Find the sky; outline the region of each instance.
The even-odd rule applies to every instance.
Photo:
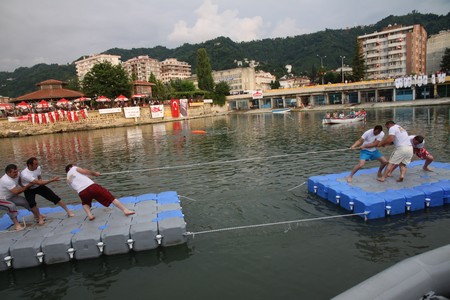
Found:
[[[12,72],[19,67],[31,67],[37,63],[55,64],[64,64],[71,63],[84,55],[97,54],[116,47],[126,49],[161,46],[173,49],[186,43],[196,44],[222,36],[228,37],[236,42],[301,35],[329,29],[338,29],[373,24],[390,15],[404,15],[413,11],[446,15],[450,10],[450,0],[380,0],[376,1],[360,0],[280,0],[276,1],[258,0],[125,0],[0,0],[0,71]]]

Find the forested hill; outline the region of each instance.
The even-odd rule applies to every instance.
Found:
[[[284,38],[276,38],[237,43],[226,37],[221,37],[198,44],[185,44],[172,50],[165,47],[123,49],[115,48],[107,50],[103,53],[120,55],[122,61],[141,55],[146,55],[161,61],[167,58],[176,58],[181,61],[185,61],[192,65],[192,73],[195,73],[197,54],[197,49],[206,48],[213,70],[222,70],[236,67],[236,61],[253,60],[259,62],[259,68],[271,72],[279,77],[286,72],[285,65],[292,65],[292,72],[295,74],[310,73],[313,67],[317,69],[320,65],[320,60],[317,55],[324,57],[323,64],[326,69],[335,69],[341,65],[341,56],[345,56],[344,63],[350,66],[354,53],[356,37],[360,35],[372,33],[390,25],[401,24],[405,26],[417,24],[423,24],[429,36],[450,28],[450,12],[445,15],[423,14],[414,11],[404,16],[389,16],[372,25],[359,26],[345,29],[328,29],[319,32]],[[0,72],[0,96],[16,97],[36,90],[35,84],[43,80],[54,79],[69,81],[76,77],[74,64],[68,65],[50,65],[40,64],[29,68],[21,67],[12,72]]]

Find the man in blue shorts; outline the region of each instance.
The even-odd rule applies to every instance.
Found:
[[[366,161],[375,160],[375,159],[380,162],[380,166],[377,175],[378,177],[382,177],[382,172],[388,162],[387,160],[380,151],[376,149],[376,148],[383,139],[385,134],[381,125],[376,125],[374,128],[366,131],[363,134],[349,149],[355,150],[359,147],[361,149],[360,154],[360,160],[358,164],[354,167],[350,174],[347,178],[347,182],[351,183],[355,174],[359,169],[363,167]]]

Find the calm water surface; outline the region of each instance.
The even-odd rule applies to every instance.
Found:
[[[349,171],[357,163],[359,152],[345,150],[366,130],[392,119],[407,129],[410,134],[423,134],[427,141],[427,147],[437,161],[450,162],[449,115],[450,106],[406,108],[368,110],[368,124],[323,127],[321,123],[322,112],[297,112],[284,115],[262,114],[241,114],[153,125],[0,140],[1,166],[14,162],[24,168],[24,161],[31,156],[39,157],[45,175],[64,175],[64,165],[72,163],[106,173],[96,180],[108,188],[118,197],[173,190],[180,194],[188,231],[198,232],[212,229],[340,215],[348,212],[308,193],[306,185],[302,185],[310,176]],[[196,235],[185,245],[156,250],[21,270],[0,271],[0,299],[124,299],[131,295],[136,299],[328,299],[403,259],[450,243],[450,211],[448,205],[426,211],[365,222],[360,217],[349,217]],[[61,181],[50,185],[68,203],[79,203],[78,196]],[[193,135],[191,130],[206,130],[207,135]],[[40,199],[39,206],[49,206],[49,202]],[[383,148],[387,157],[393,149]],[[366,167],[376,167],[376,162],[369,162]]]

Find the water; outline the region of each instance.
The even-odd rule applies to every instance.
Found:
[[[39,157],[46,178],[49,174],[64,176],[64,165],[71,163],[105,173],[96,181],[109,189],[118,197],[173,190],[180,194],[188,230],[193,232],[247,225],[341,215],[349,212],[307,193],[305,182],[309,176],[348,171],[356,164],[359,156],[357,151],[344,151],[367,129],[392,119],[406,128],[410,134],[420,134],[426,137],[426,147],[434,156],[436,161],[449,162],[449,106],[368,110],[368,124],[323,127],[321,123],[322,112],[295,112],[285,115],[263,114],[240,114],[153,125],[0,140],[1,164],[16,163],[23,168],[25,160],[31,156]],[[450,243],[450,211],[448,205],[426,211],[365,222],[359,217],[349,217],[196,235],[185,245],[156,250],[28,269],[0,272],[0,298],[5,299],[119,299],[131,296],[137,299],[159,298],[164,299],[328,299],[403,259]],[[68,203],[79,203],[78,196],[61,181],[49,185]],[[192,135],[191,130],[207,130],[207,135]],[[389,146],[381,150],[387,157],[392,150]],[[49,202],[39,199],[39,206],[50,206]],[[377,162],[369,162],[365,167],[376,167]]]

